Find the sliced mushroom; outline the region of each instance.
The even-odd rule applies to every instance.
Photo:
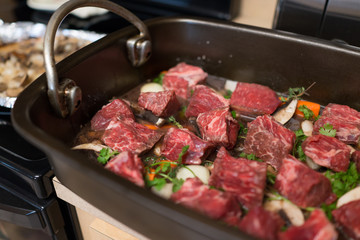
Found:
[[[269,211],[276,212],[281,212],[285,213],[287,218],[290,222],[291,224],[295,226],[299,226],[303,224],[304,222],[304,216],[300,208],[288,201],[284,200],[267,200],[264,204],[264,208]]]
[[[101,144],[95,143],[84,143],[86,144],[81,144],[76,146],[71,149],[76,150],[92,150],[96,152],[100,152],[103,148],[107,148],[107,146]]]
[[[164,89],[160,84],[151,82],[152,83],[147,83],[142,86],[140,90],[140,92],[155,92],[164,91]]]
[[[155,194],[165,199],[169,199],[171,196],[173,192],[172,190],[173,186],[173,183],[167,183],[160,189],[162,190],[159,190],[154,187],[151,188],[151,191]]]
[[[295,99],[291,101],[286,107],[279,110],[273,115],[274,119],[278,122],[282,124],[284,124],[290,120],[294,114],[295,112],[298,100],[296,99]]]
[[[337,208],[341,207],[341,206],[346,204],[352,201],[359,200],[360,198],[360,186],[359,186],[355,188],[346,193],[338,199],[337,206]]]
[[[309,120],[304,120],[301,124],[301,128],[303,131],[305,136],[312,136],[313,128],[313,122]]]
[[[185,180],[188,178],[198,177],[204,184],[208,184],[209,179],[210,177],[210,173],[209,169],[203,166],[197,165],[188,165],[185,167],[183,167],[179,169],[176,175],[176,178]]]

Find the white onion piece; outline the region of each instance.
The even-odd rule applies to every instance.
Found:
[[[224,87],[225,90],[229,90],[233,92],[235,91],[236,87],[238,82],[237,81],[227,80],[226,81]]]
[[[273,116],[276,121],[282,124],[284,124],[290,120],[294,114],[295,112],[298,100],[297,99],[293,99],[285,108],[283,108],[276,112]]]
[[[311,169],[316,170],[320,168],[321,166],[317,164],[310,158],[306,156],[306,160],[305,160],[307,164]]]
[[[185,180],[188,178],[193,178],[195,177],[194,174],[205,184],[209,184],[208,183],[210,177],[210,173],[208,169],[206,167],[198,165],[186,165],[186,167],[183,167],[179,169],[176,175],[176,178]]]
[[[157,92],[164,91],[164,89],[160,84],[156,83],[147,83],[145,84],[141,87],[140,92]]]
[[[359,200],[360,200],[360,186],[359,186],[355,188],[346,193],[338,199],[337,206],[337,208],[341,207],[341,206],[346,204],[352,201]]]
[[[81,144],[76,146],[71,149],[76,150],[92,150],[98,152],[100,152],[103,148],[107,148],[109,147],[101,144],[88,143],[84,143],[86,144]]]
[[[304,120],[301,124],[301,128],[303,131],[305,136],[312,136],[313,128],[313,122],[309,120]]]
[[[304,222],[304,216],[300,208],[293,204],[287,201],[283,200],[269,200],[264,203],[264,208],[269,211],[274,212],[278,212],[281,210],[284,212],[290,221],[292,225],[297,226],[301,226]]]
[[[154,187],[151,188],[151,191],[155,194],[165,199],[169,199],[173,192],[172,193],[173,183],[166,183],[161,190],[158,190]]]

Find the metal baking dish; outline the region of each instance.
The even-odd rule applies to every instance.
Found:
[[[202,67],[208,74],[238,81],[253,82],[266,85],[279,92],[285,92],[290,87],[308,86],[312,83],[317,82],[310,92],[312,100],[324,104],[331,102],[348,105],[356,109],[360,109],[359,93],[360,89],[360,49],[336,45],[327,41],[271,30],[267,30],[228,22],[194,18],[160,18],[146,22],[152,45],[152,54],[149,60],[139,67],[133,67],[126,54],[126,41],[138,33],[136,28],[130,27],[114,32],[82,49],[56,65],[56,72],[59,79],[69,78],[82,90],[82,102],[73,115],[63,118],[58,116],[49,101],[47,93],[47,79],[44,74],[20,94],[12,111],[12,118],[15,128],[28,140],[46,153],[57,177],[64,185],[96,207],[142,234],[152,239],[252,239],[236,229],[232,228],[153,195],[150,191],[142,189],[87,160],[86,156],[71,150],[73,140],[83,124],[87,123],[99,108],[114,96],[119,96],[150,78],[182,61]]]

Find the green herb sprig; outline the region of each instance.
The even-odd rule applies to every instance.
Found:
[[[259,158],[254,155],[256,154],[247,154],[244,152],[243,152],[239,154],[239,157],[249,159],[247,160],[259,161],[257,162],[262,162],[264,161]]]
[[[98,158],[97,157],[98,162],[105,165],[110,159],[111,158],[116,155],[120,153],[117,151],[113,151],[109,148],[102,148],[100,151]]]
[[[306,156],[304,152],[303,151],[302,146],[301,146],[303,142],[307,137],[304,133],[302,129],[300,129],[296,131],[295,132],[296,137],[292,152],[295,157],[299,159],[299,160],[304,162],[306,160]]]
[[[309,120],[313,119],[315,114],[314,113],[314,112],[305,105],[302,105],[298,107],[299,111],[300,111],[304,114],[304,118],[305,120]]]
[[[336,136],[336,130],[335,128],[334,130],[332,125],[327,123],[328,124],[324,124],[324,126],[319,129],[319,133],[327,136],[334,137]]]
[[[163,84],[163,79],[165,75],[165,73],[160,73],[157,77],[152,80],[154,81],[152,82],[157,83],[161,85]]]
[[[168,119],[168,121],[172,123],[179,128],[182,129],[183,127],[175,118],[174,116],[170,116]]]

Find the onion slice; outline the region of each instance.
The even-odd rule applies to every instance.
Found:
[[[338,199],[337,206],[337,208],[341,207],[341,206],[346,204],[352,201],[355,201],[360,199],[360,186],[359,186],[355,188],[346,193]]]
[[[301,128],[303,131],[305,136],[312,136],[313,128],[313,122],[309,120],[304,120],[301,124]]]

